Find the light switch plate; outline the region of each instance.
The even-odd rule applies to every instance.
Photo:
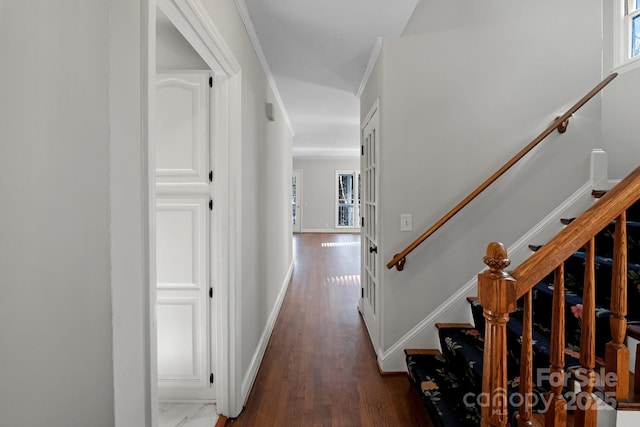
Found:
[[[401,231],[412,231],[412,215],[410,214],[401,214]]]

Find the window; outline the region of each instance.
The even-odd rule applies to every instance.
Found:
[[[336,171],[336,228],[346,227],[353,228],[359,227],[358,223],[360,216],[360,200],[361,180],[359,171]]]
[[[630,43],[630,57],[634,58],[640,55],[640,0],[629,0],[627,3],[628,7],[626,13],[625,20],[628,20],[627,26],[630,33],[629,35]]]
[[[614,12],[615,22],[614,21],[615,34],[616,53],[615,66],[621,66],[631,62],[636,62],[640,57],[640,0],[618,0],[613,3],[617,6]]]

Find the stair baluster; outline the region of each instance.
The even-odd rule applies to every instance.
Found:
[[[606,346],[605,361],[607,374],[605,384],[606,392],[614,393],[615,399],[622,400],[629,398],[629,352],[624,343],[627,324],[626,318],[627,310],[627,245],[626,212],[623,212],[617,219],[615,229],[613,262],[611,288],[611,309],[610,326],[612,339]],[[615,374],[615,382],[610,381],[611,373]]]
[[[547,396],[549,403],[549,407],[545,415],[545,426],[552,427],[565,427],[567,422],[567,403],[563,393],[563,387],[565,375],[564,369],[565,361],[564,353],[565,343],[565,306],[564,283],[564,262],[556,268],[554,275],[554,290],[553,297],[551,341],[550,356],[550,373],[549,377],[551,386],[550,391]]]
[[[506,250],[502,244],[493,242],[488,245],[484,262],[490,269],[478,274],[478,299],[484,310],[483,314],[485,318],[485,334],[483,362],[483,370],[482,397],[482,427],[503,427],[508,423],[507,400],[507,347],[506,326],[510,313],[516,311],[516,280],[503,270],[510,265]]]
[[[595,239],[591,238],[586,244],[585,271],[583,293],[582,324],[580,346],[580,367],[577,371],[577,380],[580,385],[581,389],[576,399],[577,408],[575,414],[574,425],[578,427],[597,427],[597,403],[592,394],[595,383],[595,262]]]
[[[533,324],[532,320],[533,306],[532,290],[529,290],[524,296],[523,329],[521,340],[520,379],[520,384],[519,388],[521,404],[518,409],[518,414],[516,415],[518,427],[529,426],[533,426],[532,415],[533,385],[533,353],[532,349],[533,341]]]

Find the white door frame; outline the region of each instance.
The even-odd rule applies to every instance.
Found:
[[[241,70],[239,64],[216,28],[199,0],[157,0],[157,5],[209,66],[215,77],[211,113],[212,117],[214,162],[212,166],[214,171],[214,214],[211,232],[215,237],[211,249],[211,267],[215,275],[212,279],[215,290],[213,310],[216,319],[215,344],[216,402],[218,412],[231,417],[236,417],[242,409],[241,388],[241,367],[237,360],[240,354],[239,323],[240,315],[239,286],[241,282],[239,270],[241,230],[237,218],[241,210],[241,105]],[[155,223],[151,217],[149,243],[151,248],[155,248]],[[155,251],[150,249],[150,276],[155,281]],[[149,206],[155,206],[154,194],[155,182],[151,179],[149,190]],[[155,81],[155,60],[149,68],[149,81]],[[153,323],[151,334],[151,355],[155,347],[155,323]],[[155,290],[150,290],[152,298],[152,314],[155,309]],[[157,388],[157,375],[152,375],[151,388]],[[149,122],[153,124],[153,111],[149,111]],[[149,153],[149,162],[153,161],[153,153]],[[149,105],[154,105],[150,94]],[[155,167],[150,167],[150,173],[154,173]]]
[[[364,217],[364,226],[361,232],[361,281],[362,291],[358,307],[362,314],[380,365],[383,352],[381,345],[383,341],[382,322],[383,311],[382,292],[382,278],[380,273],[383,251],[381,239],[382,234],[381,225],[380,199],[379,182],[380,167],[379,160],[380,141],[379,134],[380,125],[379,120],[379,100],[377,100],[361,124],[361,144],[365,145],[365,131],[371,122],[375,125],[376,136],[373,146],[376,165],[375,174],[373,178],[376,183],[373,194],[368,194],[371,183],[366,181],[367,171],[367,157],[372,154],[367,152],[368,148],[363,148],[362,152],[360,172],[363,186],[362,191],[367,196],[361,199],[361,213]],[[368,256],[375,256],[374,269],[375,286],[373,298],[377,309],[372,319],[365,298],[365,283],[367,279],[367,260]],[[366,229],[375,223],[373,235],[376,239],[376,255],[372,255],[366,242],[369,235]],[[375,218],[366,217],[368,197],[373,197],[375,201]]]

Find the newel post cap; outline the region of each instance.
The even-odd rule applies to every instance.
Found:
[[[516,310],[516,280],[503,270],[511,264],[507,252],[502,243],[493,242],[488,245],[483,261],[489,268],[478,275],[478,295],[479,303],[487,310],[496,314],[512,312]]]

